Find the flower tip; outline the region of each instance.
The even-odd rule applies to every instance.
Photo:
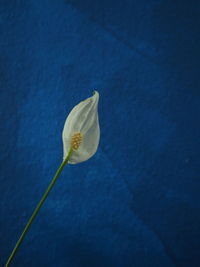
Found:
[[[99,99],[99,95],[98,91],[94,90],[93,93],[93,94],[92,98],[97,101],[97,104]]]
[[[99,94],[97,90],[93,90],[93,95],[97,94],[98,96]]]

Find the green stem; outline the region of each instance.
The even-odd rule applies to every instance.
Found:
[[[6,263],[5,267],[7,267],[9,266],[17,251],[17,250],[22,242],[33,221],[34,220],[42,205],[46,199],[49,193],[53,187],[57,179],[62,171],[64,167],[68,162],[73,150],[71,148],[67,156],[63,162],[62,162],[57,171],[51,182],[48,187],[41,199],[31,216],[24,229],[12,252]]]

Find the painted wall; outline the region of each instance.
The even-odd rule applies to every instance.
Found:
[[[62,145],[61,134],[66,117],[75,104],[90,96],[95,88],[100,92],[99,112],[101,131],[101,142],[97,153],[88,161],[79,165],[67,166],[30,230],[16,256],[12,266],[27,267],[162,267],[178,266],[183,267],[198,267],[200,260],[200,202],[199,198],[200,178],[200,84],[199,80],[200,60],[200,1],[144,0],[137,1],[129,0],[120,1],[108,0],[97,1],[87,0],[37,0],[0,0],[0,203],[0,266],[4,266],[6,260],[28,219],[54,174],[62,159]]]

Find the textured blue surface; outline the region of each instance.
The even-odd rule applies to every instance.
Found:
[[[74,105],[91,95],[95,87],[101,95],[99,110],[101,133],[101,141],[97,154],[87,162],[74,166],[67,166],[36,219],[18,252],[12,266],[27,267],[68,267],[170,267],[174,266],[189,267],[200,267],[200,202],[199,198],[200,178],[200,85],[199,81],[200,61],[200,1],[144,0],[139,1],[127,0],[122,1],[106,0],[99,1],[85,0],[41,0],[0,0],[0,9],[0,168],[0,267],[4,264],[28,219],[54,174],[62,159],[62,149],[61,132],[67,115]]]

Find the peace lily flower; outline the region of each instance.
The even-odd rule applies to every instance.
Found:
[[[49,185],[35,209],[27,223],[22,233],[15,246],[6,263],[5,267],[9,267],[16,253],[24,238],[32,223],[39,211],[58,178],[64,167],[67,163],[76,164],[85,161],[94,155],[97,149],[99,143],[100,133],[98,117],[98,106],[99,94],[96,90],[93,96],[81,102],[73,108],[66,120],[63,131],[62,135],[63,141],[64,154],[64,158],[61,164],[55,174]]]
[[[88,98],[80,103],[74,107],[68,116],[65,123],[62,135],[63,140],[64,160],[72,147],[73,151],[69,159],[68,163],[75,164],[82,162],[87,160],[94,155],[98,147],[100,137],[100,133],[98,115],[98,109],[99,93],[96,91],[94,91],[94,95],[92,97]]]

